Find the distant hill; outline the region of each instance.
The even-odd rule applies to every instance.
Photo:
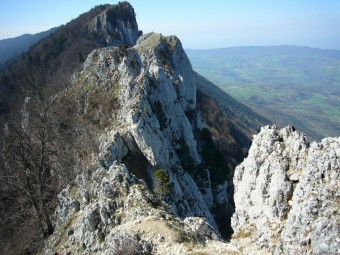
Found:
[[[240,47],[206,50],[186,50],[194,70],[206,77],[232,96],[251,107],[256,111],[262,113],[274,122],[281,126],[291,123],[304,132],[311,138],[316,140],[326,136],[339,136],[340,132],[340,51],[315,49],[307,47],[291,46],[272,46],[270,47]]]
[[[5,65],[21,57],[23,53],[27,51],[32,46],[44,38],[56,31],[59,28],[50,28],[52,29],[46,31],[34,34],[24,34],[20,36],[13,38],[6,39],[0,40],[0,68],[6,67],[5,66]]]

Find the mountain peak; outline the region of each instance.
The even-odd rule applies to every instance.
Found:
[[[9,117],[11,110],[22,103],[18,101],[23,100],[25,91],[27,84],[23,84],[22,80],[18,81],[19,75],[24,80],[30,77],[48,76],[45,86],[50,88],[54,91],[59,91],[70,85],[70,78],[74,72],[79,71],[88,54],[94,49],[109,46],[117,46],[122,45],[133,46],[142,32],[138,30],[138,25],[136,21],[136,16],[133,7],[127,2],[122,2],[116,5],[100,5],[81,15],[77,18],[62,26],[35,45],[18,60],[0,74],[0,105],[2,109],[0,111],[0,123],[3,123]]]
[[[137,48],[139,49],[152,48],[157,48],[158,44],[159,45],[165,44],[164,43],[173,48],[177,46],[182,47],[180,40],[174,35],[166,36],[164,36],[160,33],[151,32],[146,34],[145,34],[140,37],[139,38],[137,42]]]
[[[26,100],[18,119],[18,132],[12,132],[9,125],[1,156],[1,176],[9,177],[19,184],[2,188],[2,198],[17,195],[1,208],[11,220],[13,212],[25,219],[32,218],[36,238],[41,231],[47,238],[42,254],[51,254],[243,254],[248,252],[241,237],[253,237],[253,247],[281,253],[297,253],[300,246],[317,245],[315,253],[323,252],[320,233],[330,238],[327,242],[336,242],[335,228],[338,217],[330,218],[336,209],[328,211],[326,206],[337,201],[333,199],[338,183],[330,181],[338,178],[339,139],[328,139],[319,144],[309,144],[303,135],[290,126],[281,130],[266,125],[255,138],[247,159],[233,172],[235,166],[242,160],[250,142],[238,126],[253,126],[262,122],[255,113],[244,110],[244,106],[228,99],[223,112],[216,103],[203,92],[213,90],[214,85],[195,73],[177,37],[153,33],[140,36],[133,8],[127,1],[114,6],[108,5],[99,6],[63,27],[29,52],[21,66],[28,65],[27,72],[42,69],[46,79],[52,77],[55,82],[61,82],[60,75],[70,75],[74,69],[79,70],[72,76],[69,87],[54,94],[42,95],[37,88],[35,100]],[[17,233],[28,225],[13,226],[13,232],[3,231],[15,243],[34,239],[29,231],[23,235],[31,237],[17,241]],[[329,223],[333,226],[329,235],[320,229]],[[21,203],[21,184],[29,190]],[[305,231],[310,223],[315,224],[318,231]],[[231,238],[233,230],[235,234],[230,244],[223,242],[222,237]],[[235,183],[236,212],[231,218],[235,208],[232,196]],[[23,148],[20,135],[20,131],[28,139]],[[323,214],[321,224],[315,220],[315,213]],[[214,95],[223,99],[221,90],[215,90]],[[32,202],[36,211],[26,209]],[[334,245],[329,249],[333,254],[337,250]],[[328,204],[318,204],[323,198]],[[27,156],[20,153],[27,148]],[[291,248],[290,241],[297,240]],[[17,212],[21,206],[25,212]],[[281,244],[277,249],[271,245]],[[308,218],[308,223],[299,221]],[[36,184],[32,190],[30,183]],[[28,247],[32,243],[22,243]],[[309,247],[301,251],[311,251]]]
[[[125,2],[120,2],[116,5],[105,5],[100,8],[105,9],[94,18],[86,24],[87,29],[94,34],[96,38],[101,44],[109,46],[122,44],[126,44],[130,46],[134,45],[141,34],[141,31],[138,31],[138,26],[136,20],[136,16],[133,7],[129,3],[124,1]]]

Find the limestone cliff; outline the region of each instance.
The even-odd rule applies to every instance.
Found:
[[[141,33],[138,29],[138,25],[135,18],[135,14],[133,9],[131,5],[127,2],[120,2],[116,5],[109,5],[103,6],[103,11],[98,15],[87,23],[85,26],[88,31],[88,33],[92,33],[98,42],[102,45],[116,45],[125,44],[131,46],[135,44],[137,40]]]
[[[70,86],[53,96],[53,100],[62,114],[58,115],[62,119],[56,126],[66,139],[58,150],[65,150],[73,155],[66,161],[70,166],[55,173],[51,164],[51,185],[58,175],[66,175],[65,180],[73,179],[58,195],[57,201],[51,200],[49,209],[55,210],[52,218],[54,231],[48,239],[43,254],[278,254],[331,254],[339,252],[339,168],[340,138],[328,138],[318,143],[309,144],[303,135],[290,127],[279,130],[274,127],[264,127],[255,137],[248,156],[236,170],[233,185],[231,181],[233,167],[243,158],[249,143],[248,137],[264,120],[229,98],[222,112],[214,99],[221,93],[209,82],[194,72],[178,38],[154,33],[147,34],[140,37],[133,9],[126,1],[114,6],[106,5],[97,7],[68,24],[30,52],[36,56],[36,63],[28,56],[15,69],[30,62],[28,72],[33,73],[44,65],[47,73],[51,72],[51,86],[58,84],[79,66],[90,51],[81,71],[73,75]],[[232,197],[234,186],[236,211],[232,219],[234,234],[228,244],[222,238],[232,234],[230,221],[234,208]],[[56,164],[66,154],[56,154],[51,161]],[[211,90],[210,98],[204,93]]]
[[[211,239],[221,241],[220,230],[224,231],[228,228],[222,224],[213,212],[218,206],[218,213],[230,214],[232,209],[227,178],[228,167],[221,170],[203,161],[204,149],[201,144],[209,144],[202,138],[207,136],[201,114],[196,105],[196,76],[178,38],[152,33],[142,36],[134,47],[110,47],[94,50],[88,57],[81,72],[75,74],[72,80],[73,85],[60,96],[76,102],[72,110],[78,112],[78,116],[87,118],[101,128],[96,130],[99,143],[99,155],[93,154],[75,181],[60,194],[58,208],[56,212],[56,233],[49,239],[48,251],[63,251],[80,254],[87,253],[101,253],[119,248],[111,247],[115,242],[125,238],[131,238],[131,243],[137,242],[141,252],[160,254],[183,254],[198,244],[202,245]],[[165,176],[162,180],[154,174],[157,169]]]
[[[90,153],[77,168],[78,176],[58,195],[58,205],[54,216],[55,232],[46,242],[45,254],[65,253],[76,254],[283,254],[331,254],[339,251],[339,168],[340,138],[328,138],[319,143],[308,144],[304,135],[289,127],[279,130],[274,127],[265,126],[254,138],[248,157],[236,169],[234,178],[236,211],[232,219],[234,234],[228,244],[221,237],[221,232],[226,231],[233,208],[231,197],[231,184],[228,180],[228,166],[221,163],[210,133],[205,128],[207,122],[216,135],[221,128],[214,127],[213,119],[228,124],[224,119],[212,117],[202,103],[203,92],[199,97],[205,119],[197,106],[197,90],[198,79],[177,37],[151,33],[140,37],[134,47],[124,45],[93,50],[85,62],[83,70],[73,76],[72,86],[58,95],[61,104],[72,102],[70,111],[75,112],[75,121],[80,121],[90,129],[94,144],[87,144],[98,148]],[[205,101],[213,107],[213,103],[205,97]],[[217,110],[213,115],[224,115]],[[232,137],[228,140],[238,141]]]
[[[254,247],[264,252],[268,252],[272,254],[337,254],[340,248],[339,241],[339,225],[340,217],[339,213],[340,151],[340,138],[325,138],[319,143],[314,142],[310,145],[303,134],[298,132],[291,126],[279,130],[274,126],[267,126],[262,128],[259,134],[255,136],[248,156],[241,165],[236,168],[234,177],[235,191],[235,201],[236,211],[232,219],[232,226],[235,232],[234,237],[244,249],[244,254],[254,254]]]

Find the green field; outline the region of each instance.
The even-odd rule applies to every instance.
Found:
[[[209,50],[187,50],[188,56],[195,70],[213,82],[235,98],[246,104],[281,126],[292,124],[305,133],[314,141],[327,136],[340,136],[340,51],[315,49],[311,48],[294,46],[278,46],[276,47],[243,47]]]

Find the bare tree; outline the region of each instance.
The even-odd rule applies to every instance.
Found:
[[[76,174],[88,166],[92,153],[97,150],[97,133],[100,123],[91,123],[91,116],[86,116],[84,111],[79,110],[73,94],[63,93],[56,95],[46,89],[44,75],[35,75],[25,79],[25,86],[23,86],[25,97],[10,122],[6,124],[4,136],[0,138],[0,253],[9,254],[21,253],[26,248],[31,249],[32,242],[41,243],[42,238],[48,236],[53,233],[53,227],[51,215],[56,204],[56,195],[70,181],[75,178]],[[13,252],[13,246],[23,245],[26,241],[25,247],[18,250],[20,252]],[[8,250],[3,251],[9,242],[11,246]],[[32,240],[33,235],[36,241]]]
[[[56,117],[53,98],[48,96],[43,87],[41,80],[35,77],[28,79],[29,88],[26,92],[26,97],[17,120],[13,120],[7,126],[6,134],[2,142],[0,188],[8,194],[13,193],[17,199],[16,203],[12,204],[11,206],[23,209],[33,209],[39,229],[44,237],[53,233],[53,226],[50,216],[49,207],[51,203],[51,199],[55,186],[54,171],[55,162],[58,158],[58,151],[55,146],[58,132],[56,130]],[[28,212],[21,212],[24,214]]]

